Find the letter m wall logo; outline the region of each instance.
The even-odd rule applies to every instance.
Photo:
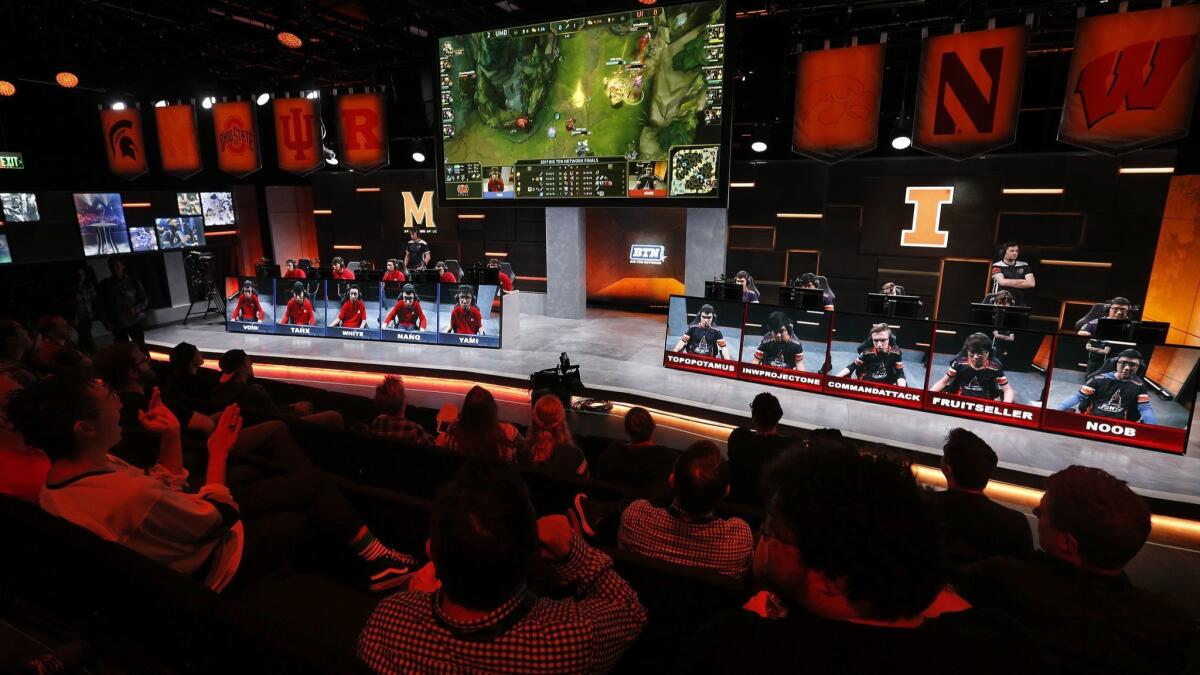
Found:
[[[1163,9],[1124,13],[1084,19],[1078,24],[1058,140],[1074,145],[1110,154],[1119,154],[1185,136],[1190,123],[1200,70],[1200,4]]]

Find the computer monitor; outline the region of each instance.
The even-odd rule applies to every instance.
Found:
[[[1166,344],[1170,325],[1168,322],[1161,322],[1141,321],[1135,323],[1133,335],[1133,340],[1140,344]]]
[[[868,295],[868,312],[872,314],[905,318],[918,318],[922,304],[919,296],[886,294],[871,291]]]
[[[499,268],[490,268],[476,265],[470,267],[462,270],[462,274],[459,278],[461,283],[475,285],[499,285]]]
[[[971,303],[969,323],[982,325],[1009,328],[1023,328],[1028,325],[1030,314],[1029,306],[997,305],[982,303]]]
[[[1133,322],[1127,319],[1116,319],[1104,317],[1098,319],[1096,332],[1094,337],[1099,338],[1122,339],[1129,339],[1132,330]]]
[[[705,298],[710,299],[737,302],[741,302],[743,295],[742,287],[735,282],[716,279],[705,282]]]
[[[417,270],[409,269],[408,280],[413,283],[439,283],[440,277],[436,269],[427,269]]]
[[[281,276],[280,265],[256,265],[255,270],[257,277],[264,278],[272,277],[277,278]]]
[[[824,308],[824,293],[821,289],[813,288],[803,288],[791,286],[784,286],[779,288],[779,305],[790,306],[806,309],[820,310]]]

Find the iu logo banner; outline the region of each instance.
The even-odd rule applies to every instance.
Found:
[[[186,179],[203,169],[198,142],[194,108],[189,104],[181,104],[154,109],[163,171],[180,179]]]
[[[1200,73],[1200,5],[1193,4],[1163,9],[1123,13],[1082,19],[1078,24],[1058,137],[1063,142],[1099,152],[1115,155],[1182,137],[1187,134]]]
[[[337,100],[340,158],[344,165],[357,171],[370,172],[387,165],[389,160],[386,126],[386,106],[384,96],[378,92],[339,96]]]
[[[108,109],[101,110],[102,133],[109,167],[112,173],[125,179],[132,180],[148,172],[148,166],[145,154],[145,147],[139,110],[135,107],[130,107],[120,111]]]
[[[797,58],[796,92],[794,110],[792,150],[799,154],[832,163],[872,150],[877,145],[879,108],[882,85],[884,47],[878,44],[802,53]]]
[[[218,162],[218,167],[225,172],[240,178],[261,169],[261,159],[254,108],[250,101],[236,101],[215,104],[212,109],[214,125],[214,131]]]
[[[927,39],[924,44],[918,90],[913,141],[916,148],[953,159],[960,160],[1006,146],[1014,142],[1019,108],[1027,35],[1025,26],[940,36]]]
[[[310,174],[323,166],[324,158],[320,135],[320,122],[315,100],[303,98],[276,98],[274,102],[274,113],[278,164],[280,169],[302,176]]]

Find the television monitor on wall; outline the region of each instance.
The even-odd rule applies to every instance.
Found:
[[[198,247],[205,245],[204,230],[204,221],[199,217],[181,217],[177,218],[155,218],[159,244],[163,250]]]
[[[201,192],[200,197],[201,206],[205,225],[212,226],[233,225],[236,221],[234,210],[232,192]]]
[[[154,251],[158,250],[155,228],[151,227],[128,227],[132,252],[139,252]]]
[[[179,215],[184,216],[199,216],[203,215],[203,211],[201,207],[201,200],[200,193],[192,192],[182,192],[177,194],[177,200]]]
[[[658,5],[602,14],[570,16],[529,25],[505,27],[438,39],[439,195],[444,205],[624,203],[628,204],[718,206],[727,200],[730,116],[726,99],[726,8],[724,0]]]
[[[32,222],[40,220],[36,195],[32,193],[0,193],[0,202],[3,208],[3,219],[8,222]]]
[[[131,252],[129,240],[121,198],[118,193],[87,193],[73,195],[85,256],[110,255]]]
[[[11,250],[9,246],[6,234],[0,232],[0,264],[12,263],[12,257]]]

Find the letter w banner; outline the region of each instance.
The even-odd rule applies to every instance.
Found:
[[[1124,13],[1082,19],[1078,24],[1058,138],[1062,142],[1098,152],[1115,155],[1186,136],[1191,118],[1200,72],[1200,4]]]
[[[320,119],[316,100],[304,98],[276,98],[274,102],[274,110],[278,166],[282,170],[302,176],[307,175],[321,168],[324,163],[324,157],[320,134]]]
[[[1010,145],[1015,139],[1027,39],[1026,27],[1006,28],[940,36],[927,39],[924,44],[918,90],[913,143],[919,149],[956,160],[960,160]]]
[[[261,168],[261,159],[254,107],[250,101],[235,101],[215,104],[212,109],[218,166],[220,170],[240,178],[247,176]]]
[[[362,93],[345,95],[337,98],[337,107],[339,131],[339,148],[341,164],[360,172],[370,172],[389,164],[389,154],[386,125],[386,103],[383,93]]]
[[[879,108],[882,85],[884,47],[876,44],[798,54],[792,142],[793,152],[826,162],[833,163],[874,149],[877,145]]]
[[[164,172],[180,179],[186,179],[203,169],[198,141],[196,123],[193,106],[189,104],[181,104],[154,108],[162,167]]]
[[[148,169],[140,113],[136,107],[128,107],[124,110],[101,109],[100,113],[103,137],[109,167],[112,173],[120,177],[131,180],[147,173]]]

